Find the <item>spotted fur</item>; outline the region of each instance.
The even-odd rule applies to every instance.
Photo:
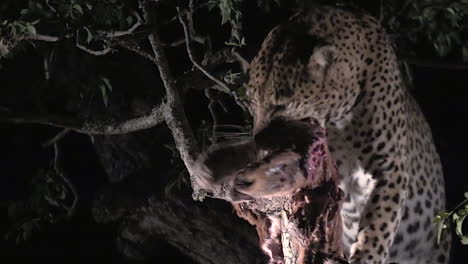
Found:
[[[445,199],[444,182],[440,160],[433,143],[431,131],[416,102],[405,87],[390,40],[376,19],[366,14],[346,11],[331,7],[317,7],[305,14],[300,14],[272,30],[265,39],[258,54],[251,63],[250,78],[247,88],[250,111],[254,119],[254,133],[261,131],[273,119],[280,118],[297,120],[314,118],[327,128],[329,145],[343,179],[341,186],[346,195],[342,211],[344,232],[343,239],[346,253],[352,263],[448,263],[449,235],[444,236],[440,245],[436,245],[436,228],[432,221],[436,213],[445,209]],[[265,184],[275,185],[274,180]]]

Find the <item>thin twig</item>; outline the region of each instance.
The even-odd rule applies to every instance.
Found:
[[[195,11],[194,8],[194,0],[189,0],[188,9],[189,9],[187,15],[188,25],[190,30],[190,34],[191,36],[195,36],[195,30],[193,20],[193,15]]]
[[[379,23],[382,23],[384,18],[384,2],[385,1],[381,0],[379,2]]]
[[[176,47],[186,43],[186,41],[184,37],[183,39],[177,40],[170,43],[164,44],[162,45],[165,46]],[[197,36],[192,36],[192,41],[196,42],[203,45],[207,42],[205,37]]]
[[[243,71],[243,73],[249,72],[248,71],[250,67],[250,63],[236,51],[233,51],[231,54],[239,63],[240,64]]]
[[[135,53],[152,62],[154,62],[154,56],[153,56],[149,53],[140,49],[140,48],[130,45],[130,44],[123,41],[116,40],[117,44],[128,50],[129,50]]]
[[[82,45],[77,42],[75,46],[82,50],[92,55],[99,56],[105,55],[112,51],[113,49],[108,47],[102,50],[92,50]]]
[[[56,42],[60,40],[60,38],[55,36],[44,35],[40,34],[34,34],[26,37],[25,39],[30,40],[36,40],[48,42]]]
[[[204,2],[206,3],[198,3],[197,6],[194,7],[193,10],[183,10],[180,15],[185,15],[189,13],[190,11],[193,14],[200,9],[204,8],[211,5],[209,2]],[[178,20],[179,14],[176,15],[170,19],[166,21],[161,24],[163,26],[167,25],[173,22]]]
[[[413,75],[411,71],[411,69],[408,62],[406,61],[402,61],[402,65],[407,82],[408,88],[411,90],[415,89],[414,88],[414,82]]]
[[[183,18],[179,15],[179,20],[183,28],[184,33],[185,37],[186,48],[189,58],[194,65],[196,67],[202,72],[210,79],[220,86],[220,90],[226,93],[227,93],[231,94],[231,90],[227,87],[227,85],[215,77],[211,74],[205,69],[195,60],[191,47],[191,38],[190,33],[188,27]],[[180,14],[180,9],[181,8],[177,7],[177,10],[179,14]]]
[[[111,32],[99,30],[98,29],[97,33],[105,37],[112,38],[116,37],[120,37],[132,34],[141,24],[140,20],[139,22],[138,20],[134,25],[127,30],[123,31],[111,31]]]
[[[43,148],[45,148],[53,144],[55,144],[60,140],[67,134],[72,130],[67,128],[65,129],[64,129],[56,135],[51,139],[46,142],[45,141],[42,145]]]
[[[54,169],[57,173],[58,172],[60,171],[60,167],[59,163],[60,159],[59,154],[60,156],[60,150],[58,146],[58,144],[56,141],[54,144]]]
[[[44,77],[46,81],[49,81],[51,77],[50,72],[49,61],[51,61],[54,55],[55,51],[53,48],[49,56],[44,56],[43,60],[44,70]]]
[[[78,202],[79,196],[77,191],[74,185],[64,174],[60,165],[60,151],[59,147],[58,142],[54,142],[54,169],[55,171],[61,178],[69,188],[71,191],[73,195],[73,200],[72,204],[69,208],[65,208],[67,209],[67,213],[66,217],[69,218],[74,214],[75,209]]]
[[[211,141],[212,144],[216,143],[216,138],[213,136],[215,136],[216,128],[218,124],[218,117],[214,107],[215,103],[215,100],[210,93],[212,91],[209,89],[205,89],[205,95],[209,100],[208,108],[211,114],[213,120],[212,131],[211,130],[212,133],[210,137]]]

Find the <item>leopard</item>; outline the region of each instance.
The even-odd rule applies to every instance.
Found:
[[[268,33],[257,54],[250,63],[249,78],[245,86],[248,109],[252,117],[252,134],[256,135],[267,127],[274,120],[315,120],[326,129],[329,150],[335,161],[341,178],[339,187],[343,191],[344,199],[340,212],[343,229],[342,242],[345,256],[349,263],[422,263],[449,263],[451,237],[450,232],[444,232],[439,239],[434,219],[436,214],[446,209],[444,176],[440,158],[435,145],[431,129],[418,103],[411,93],[408,82],[400,68],[395,46],[390,36],[378,20],[368,13],[334,6],[320,5],[298,13],[274,28]],[[235,192],[246,197],[264,197],[287,188],[288,181],[257,176],[249,179],[248,185],[235,184]],[[215,178],[207,167],[196,179],[205,187],[223,177]]]

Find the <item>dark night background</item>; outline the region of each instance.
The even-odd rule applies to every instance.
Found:
[[[81,262],[102,259],[112,263],[131,263],[123,258],[117,250],[115,240],[117,224],[98,224],[92,219],[91,208],[95,192],[108,181],[88,137],[71,132],[61,142],[62,156],[64,168],[80,194],[80,199],[75,216],[68,221],[46,226],[43,230],[34,233],[31,239],[17,246],[13,241],[1,240],[0,255],[3,259],[14,256],[16,262],[24,261],[57,260],[67,261],[72,260]],[[463,193],[468,191],[467,155],[468,143],[465,126],[468,121],[468,70],[435,68],[420,66],[413,66],[414,87],[413,94],[419,103],[432,129],[434,138],[444,167],[449,210],[463,200]],[[55,135],[60,129],[36,125],[16,125],[0,122],[0,169],[1,173],[0,190],[1,209],[0,214],[0,234],[4,234],[14,224],[9,220],[5,201],[23,200],[30,194],[30,180],[40,168],[48,165],[53,155],[53,148],[42,149],[41,144]],[[29,48],[13,60],[5,62],[0,72],[1,89],[21,89],[37,85],[36,66],[41,63],[41,59],[33,49]],[[272,26],[285,19],[289,13],[277,10],[267,16],[252,9],[246,9],[245,18],[245,32],[248,46],[243,53],[249,59],[254,55],[261,41]],[[193,123],[210,119],[202,91],[194,91],[186,107],[186,112]],[[164,263],[160,260],[170,257],[180,263],[191,263],[189,259],[185,258],[175,249],[161,241],[159,249],[148,263]],[[128,69],[129,62],[127,57],[114,56],[108,59],[103,59],[99,62],[113,64],[110,78],[115,77]],[[455,236],[453,263],[466,263],[468,259],[468,247],[462,247]],[[188,63],[185,52],[169,51],[171,65],[177,68]],[[220,29],[211,25],[220,18],[207,15],[198,26],[215,34],[221,34]],[[150,80],[140,80],[146,85],[153,85]],[[227,114],[223,121],[229,122],[231,118]],[[166,143],[168,137],[162,137],[161,144]],[[161,152],[161,160],[168,160]],[[145,74],[155,74],[154,70]]]

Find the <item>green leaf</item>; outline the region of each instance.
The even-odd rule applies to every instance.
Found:
[[[444,221],[442,221],[442,222],[438,224],[438,226],[437,231],[438,229],[437,236],[437,244],[440,244],[440,242],[443,230],[447,228],[447,227],[444,223]]]
[[[126,19],[126,21],[128,25],[132,25],[133,24],[133,20],[134,20],[132,16],[128,16]]]
[[[435,218],[434,222],[437,224],[440,223],[440,222],[445,220],[450,214],[450,212],[440,212],[442,213],[438,213],[435,217]]]
[[[99,86],[103,100],[104,105],[107,107],[108,105],[108,92],[112,92],[112,86],[109,80],[105,77],[100,77],[101,81],[102,79],[103,84],[100,84]]]
[[[463,236],[460,241],[463,245],[468,245],[468,236]]]
[[[76,10],[76,11],[82,15],[84,14],[83,11],[82,7],[78,4],[73,4],[72,9]]]
[[[464,216],[460,217],[456,220],[453,221],[456,222],[456,230],[455,228],[456,233],[459,237],[463,237],[464,236],[463,233],[462,229],[463,223],[467,216],[466,213]]]
[[[37,33],[35,27],[31,24],[27,24],[26,27],[27,31],[32,35],[35,35]]]
[[[449,7],[445,9],[447,10],[447,11],[454,16],[458,16],[458,15],[453,8]]]
[[[232,30],[231,35],[235,40],[240,41],[240,39],[239,32],[235,30]]]
[[[468,199],[468,192],[465,192],[464,195],[464,197]],[[465,48],[468,53],[468,48],[465,46],[463,46],[464,50]]]
[[[93,36],[90,30],[86,27],[84,27],[85,30],[87,34],[86,43],[88,44],[92,41],[93,37]]]
[[[108,78],[104,77],[101,77],[101,78],[106,85],[109,91],[112,92],[112,86]]]
[[[231,18],[232,4],[230,0],[220,0],[219,5],[220,12],[222,17],[222,21],[221,24],[225,24],[227,22],[231,20]]]
[[[107,107],[108,105],[108,98],[106,90],[106,86],[102,84],[100,85],[99,86],[103,100],[104,105]]]

